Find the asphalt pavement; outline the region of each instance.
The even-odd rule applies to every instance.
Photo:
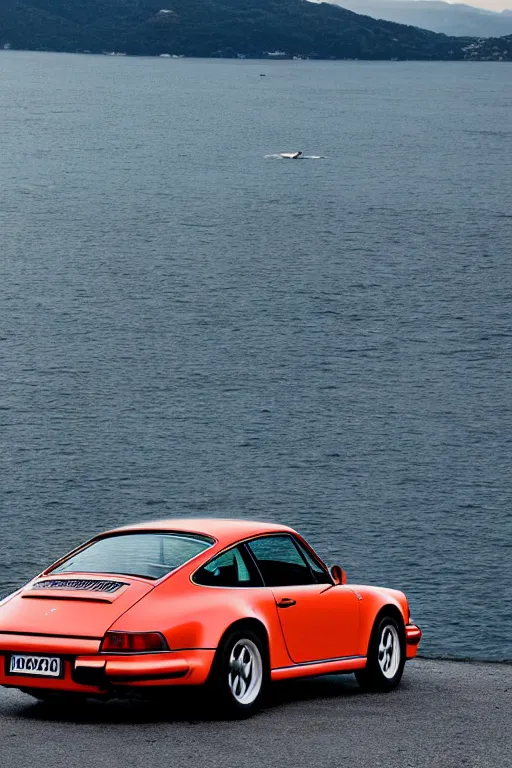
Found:
[[[246,721],[230,722],[199,714],[194,701],[183,701],[181,696],[158,702],[129,701],[89,702],[81,708],[59,711],[38,703],[20,692],[0,689],[0,768],[228,768],[339,768],[421,768],[512,767],[512,665],[417,660],[408,664],[400,688],[390,694],[362,694],[352,676],[326,677],[273,685],[270,705],[260,714]]]

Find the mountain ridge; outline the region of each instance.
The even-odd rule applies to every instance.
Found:
[[[72,4],[67,0],[4,0],[0,9],[0,47],[19,49],[98,53],[115,51],[133,55],[170,55],[212,57],[260,57],[279,51],[287,58],[399,60],[512,60],[512,38],[492,38],[484,41],[470,38],[454,38],[417,28],[374,19],[328,3],[312,3],[305,0],[253,0],[73,0]]]
[[[335,4],[352,11],[378,19],[386,20],[401,24],[415,26],[435,32],[455,36],[498,37],[512,34],[512,12],[497,12],[460,3],[449,3],[442,0],[329,0]]]

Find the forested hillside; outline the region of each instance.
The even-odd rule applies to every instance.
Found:
[[[288,56],[302,56],[314,58],[403,59],[458,59],[471,58],[512,59],[512,46],[508,38],[490,39],[483,48],[469,38],[452,38],[419,29],[364,17],[331,4],[317,4],[299,0],[0,0],[0,47],[62,51],[117,52],[142,55],[174,54],[192,56],[262,56],[279,50]]]

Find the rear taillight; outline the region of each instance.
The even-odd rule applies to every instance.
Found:
[[[169,647],[164,637],[159,632],[136,633],[132,633],[112,631],[106,633],[101,646],[101,652],[118,653],[149,652],[168,651]]]

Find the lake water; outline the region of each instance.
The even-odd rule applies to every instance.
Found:
[[[512,117],[511,64],[220,61],[143,59],[4,52],[0,53],[0,593],[17,586],[74,544],[109,526],[178,515],[239,516],[281,521],[300,529],[328,562],[341,562],[352,581],[404,588],[411,600],[413,615],[425,631],[424,654],[512,659]],[[297,150],[323,159],[279,161],[265,155]]]

